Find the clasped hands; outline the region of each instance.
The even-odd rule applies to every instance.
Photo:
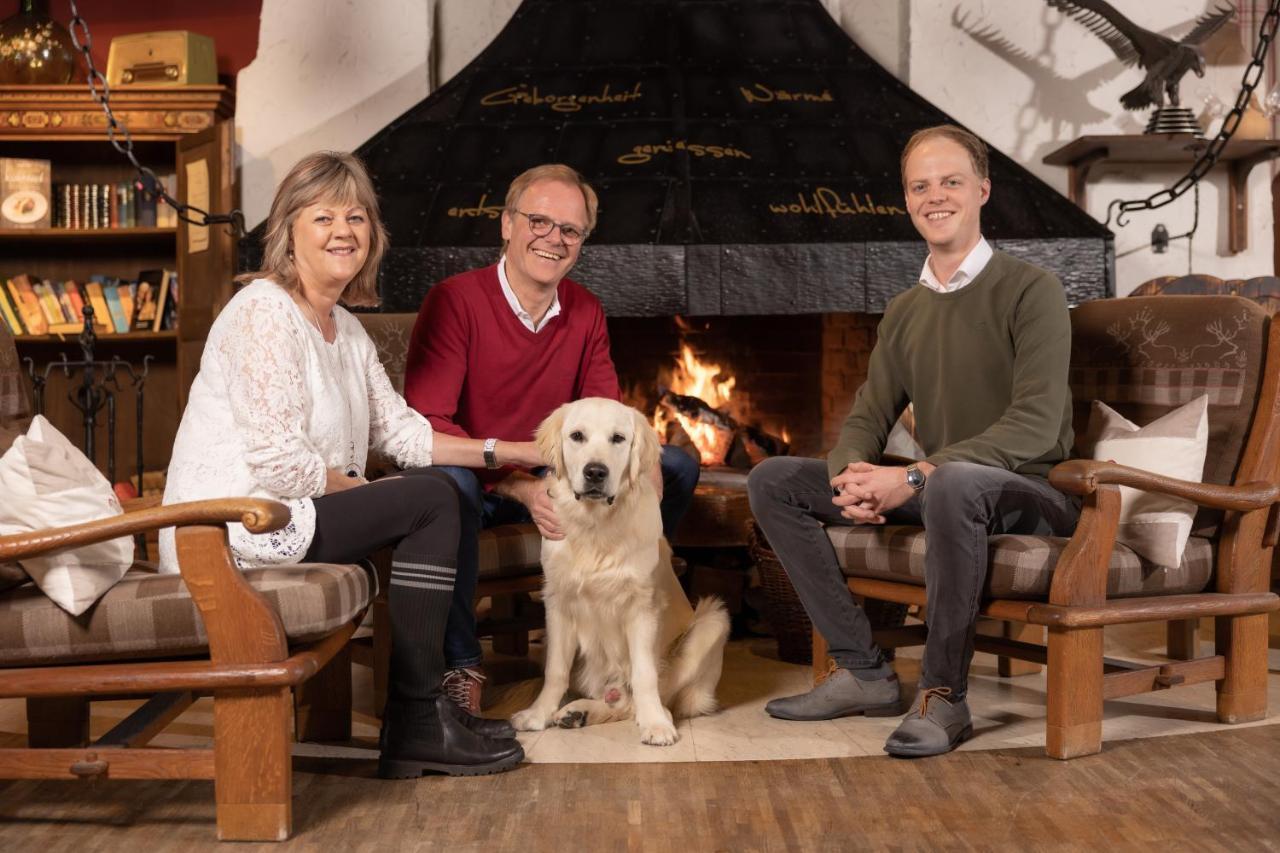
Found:
[[[834,492],[832,503],[839,508],[842,516],[858,523],[873,524],[885,524],[885,514],[903,505],[914,495],[914,491],[906,480],[906,468],[899,466],[880,466],[865,462],[852,462],[830,481]],[[921,461],[918,466],[927,477],[936,466]]]

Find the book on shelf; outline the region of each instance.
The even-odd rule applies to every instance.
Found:
[[[158,300],[161,287],[166,278],[166,272],[161,269],[140,271],[134,290],[134,302],[131,325],[133,331],[151,331],[156,325],[157,316],[161,316],[158,310]]]
[[[105,283],[102,288],[105,296],[114,331],[122,333],[129,331],[129,315],[125,312],[120,295],[120,291],[123,287],[127,294],[127,286],[122,283]]]
[[[157,203],[157,199],[142,192],[129,180],[113,183],[58,183],[53,186],[54,209],[51,221],[53,227],[75,230],[94,230],[159,226],[172,228],[177,226],[177,213],[171,206]],[[177,174],[167,174],[157,178],[168,193],[176,198]]]
[[[165,269],[153,269],[140,272],[135,289],[135,305],[133,317],[133,330],[138,331],[157,331],[174,327],[170,307],[174,301],[174,282],[176,282],[176,272]]]
[[[7,287],[0,287],[0,315],[3,319],[4,324],[11,334],[15,336],[25,334],[25,330],[17,310],[9,296]]]
[[[127,332],[132,330],[132,321],[134,314],[134,295],[136,283],[122,280],[117,283],[117,292],[125,320],[124,328],[118,328],[117,331]]]
[[[83,285],[85,297],[93,311],[96,327],[100,325],[106,332],[114,331],[113,321],[103,288],[101,277],[95,277]]]
[[[12,158],[0,158],[0,229],[32,229],[49,227],[52,219],[52,199],[50,177],[50,160]]]
[[[6,285],[10,295],[18,310],[23,324],[27,330],[28,334],[37,335],[46,334],[48,330],[48,323],[35,293],[29,275],[17,275],[7,281]]]

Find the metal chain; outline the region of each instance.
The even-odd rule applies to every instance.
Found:
[[[228,223],[237,237],[245,236],[244,213],[237,208],[226,214],[214,214],[180,201],[169,194],[153,170],[139,162],[133,150],[133,141],[127,127],[115,117],[109,102],[110,94],[107,80],[96,67],[91,52],[92,40],[87,24],[79,14],[76,0],[70,0],[72,18],[69,28],[74,45],[83,54],[91,96],[103,110],[107,119],[107,136],[113,147],[127,158],[136,170],[135,188],[140,191],[156,197],[175,209],[178,218],[185,222],[205,226]]]
[[[1272,0],[1259,28],[1259,35],[1252,59],[1242,77],[1242,86],[1234,106],[1224,119],[1218,133],[1184,176],[1171,187],[1161,190],[1142,200],[1114,200],[1109,204],[1104,225],[1110,225],[1114,214],[1117,227],[1122,227],[1128,222],[1124,214],[1137,210],[1150,210],[1165,206],[1178,198],[1198,182],[1216,163],[1222,151],[1238,127],[1255,89],[1261,78],[1268,52],[1280,21],[1280,0]]]

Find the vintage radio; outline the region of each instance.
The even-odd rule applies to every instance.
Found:
[[[218,83],[214,43],[212,38],[187,31],[164,31],[126,35],[113,38],[109,51],[107,77],[109,86],[128,85],[209,85]]]

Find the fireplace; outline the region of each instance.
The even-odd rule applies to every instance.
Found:
[[[860,313],[821,314],[717,317],[611,318],[609,324],[614,360],[627,401],[649,415],[660,409],[660,391],[670,387],[673,374],[688,372],[681,364],[691,354],[702,366],[718,365],[718,380],[732,383],[727,400],[705,400],[741,424],[748,425],[786,443],[786,453],[818,457],[833,445],[859,385],[864,381],[879,315]],[[730,465],[750,467],[739,451],[731,459],[702,457],[704,466]],[[659,422],[659,435],[668,436]]]
[[[599,295],[610,317],[785,315],[880,312],[891,297],[914,283],[924,252],[901,202],[897,155],[912,131],[954,120],[878,66],[837,26],[818,0],[525,0],[493,42],[450,81],[371,137],[359,149],[377,185],[391,239],[380,282],[384,311],[416,311],[430,285],[460,271],[491,263],[500,240],[498,220],[507,185],[517,174],[539,163],[564,162],[580,170],[600,194],[600,220],[573,276]],[[983,210],[984,233],[996,247],[1058,273],[1073,303],[1113,293],[1114,253],[1111,232],[999,150],[991,152],[992,197]],[[250,269],[260,240],[240,241]]]

